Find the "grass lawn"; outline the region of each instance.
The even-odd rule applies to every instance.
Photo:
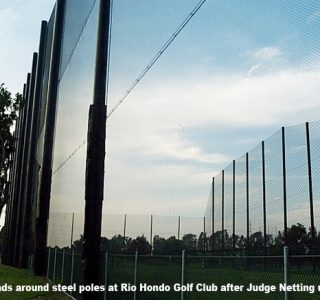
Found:
[[[230,283],[247,286],[251,283],[257,285],[263,284],[279,286],[279,283],[283,283],[283,271],[277,266],[253,266],[249,269],[227,265],[220,267],[209,265],[203,267],[201,263],[191,263],[185,266],[185,283],[205,283],[209,285],[213,283],[219,286]],[[156,262],[151,260],[141,260],[138,267],[138,282],[147,283],[151,285],[158,285],[162,283],[172,286],[176,283],[181,283],[181,266],[177,263],[166,263],[165,260]],[[276,291],[268,294],[261,292],[248,292],[244,290],[243,292],[201,292],[195,291],[185,293],[185,300],[199,300],[246,299],[250,300],[279,299],[284,299],[284,293]],[[134,265],[132,261],[117,258],[110,261],[108,273],[108,284],[111,285],[117,283],[118,285],[124,282],[133,284],[134,272]],[[311,274],[310,269],[297,271],[292,268],[288,283],[301,283],[305,284],[318,285],[320,280],[320,276]],[[172,290],[169,292],[148,292],[138,293],[137,300],[171,300],[180,299],[181,293]],[[305,292],[289,293],[290,299],[301,299],[308,300],[320,298],[319,292],[312,294]],[[114,300],[119,300],[132,299],[133,292],[109,292],[109,297]]]
[[[270,293],[245,291],[250,283],[254,285],[273,285],[278,289],[280,283],[284,281],[283,258],[254,258],[246,259],[242,257],[232,258],[207,258],[187,257],[184,273],[184,284],[193,283],[193,284],[204,283],[208,285],[214,284],[220,288],[223,285],[232,284],[244,287],[242,292],[209,291],[203,292],[195,290],[185,292],[184,300],[221,300],[242,299],[247,300],[284,299],[284,292],[277,291]],[[181,283],[181,257],[151,257],[138,257],[137,283],[144,283],[158,286],[162,284],[170,286],[171,290],[167,292],[137,292],[137,300],[181,300],[181,292],[173,290],[174,284]],[[109,287],[117,285],[118,291],[107,291],[107,299],[118,300],[133,300],[133,292],[120,291],[121,284],[126,283],[133,286],[135,274],[134,269],[134,256],[116,256],[110,255],[108,259],[107,282]],[[289,284],[300,284],[316,286],[320,283],[320,261],[305,258],[301,260],[294,259],[289,266]],[[320,291],[313,294],[306,292],[289,293],[289,300],[313,300],[320,299]],[[71,272],[70,255],[65,258],[63,284],[70,284],[71,277],[67,275]],[[73,272],[74,279],[78,282],[80,270],[80,260],[75,256],[75,268]],[[57,257],[56,282],[60,281],[62,276],[61,257]],[[102,261],[101,278],[101,285],[104,285],[104,264]],[[49,274],[51,279],[53,275],[51,267]],[[48,298],[52,300],[61,298]],[[79,296],[74,292],[75,297]]]
[[[62,293],[46,292],[19,292],[15,291],[9,292],[1,291],[6,283],[14,287],[18,285],[44,285],[49,282],[45,278],[32,275],[29,271],[23,269],[19,269],[2,265],[0,263],[0,300],[10,299],[14,300],[15,299],[31,299],[46,300],[44,299],[53,300],[63,300],[70,299]]]

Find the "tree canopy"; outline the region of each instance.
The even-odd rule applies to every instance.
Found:
[[[156,235],[153,238],[153,243],[152,247],[144,235],[133,238],[127,236],[124,238],[121,234],[116,235],[109,239],[105,237],[101,237],[101,252],[107,251],[111,254],[134,254],[136,250],[142,255],[152,254],[155,255],[181,255],[181,250],[186,250],[189,255],[201,255],[205,252],[211,254],[213,248],[216,255],[234,255],[238,256],[253,255],[283,255],[283,246],[286,244],[289,248],[289,254],[294,255],[319,254],[320,248],[320,234],[315,236],[315,240],[312,240],[311,229],[307,230],[308,229],[298,222],[287,229],[287,238],[285,243],[284,233],[280,231],[274,235],[268,233],[265,240],[262,232],[258,231],[251,234],[249,238],[249,243],[243,235],[229,235],[227,230],[221,231],[217,231],[209,237],[201,231],[198,236],[191,233],[184,234],[181,240],[173,236],[166,238]],[[77,252],[81,252],[83,243],[83,235],[80,239],[73,242],[72,249]],[[233,253],[232,248],[233,241],[236,245]],[[249,249],[245,248],[249,245]]]

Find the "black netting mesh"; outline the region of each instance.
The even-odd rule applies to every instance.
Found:
[[[270,254],[282,254],[283,239],[282,235],[284,230],[284,217],[283,194],[282,148],[281,130],[265,141],[265,167],[266,199],[266,229],[268,237],[267,243],[267,247]]]
[[[261,144],[249,152],[249,233],[250,239],[249,243],[250,249],[250,253],[253,255],[260,255],[264,254],[264,229],[263,206],[263,188],[262,165],[262,159]]]
[[[224,247],[226,251],[226,253],[233,253],[234,248],[233,229],[233,207],[234,203],[233,194],[233,164],[230,164],[224,171],[224,224],[225,236]]]
[[[66,1],[64,30],[63,34],[61,59],[56,118],[54,152],[52,183],[50,207],[50,215],[54,213],[69,213],[84,214],[84,197],[86,158],[86,150],[85,143],[88,121],[89,107],[92,102],[93,96],[93,91],[97,30],[97,22],[98,2],[94,1],[77,1],[70,0]],[[74,223],[74,238],[79,239],[83,231],[83,217],[77,217]],[[58,229],[53,225],[62,226],[49,216],[49,236],[54,239],[54,234]],[[56,243],[62,241],[58,238],[55,244],[51,244],[49,239],[49,246],[63,246],[67,245]]]
[[[214,228],[213,241],[213,245],[214,251],[218,253],[222,251],[223,249],[223,241],[224,239],[222,229],[222,173],[219,173],[214,179]]]
[[[245,255],[245,250],[247,246],[247,210],[246,187],[246,156],[243,156],[236,160],[235,167],[235,238],[235,243],[236,253],[239,253],[241,255]]]

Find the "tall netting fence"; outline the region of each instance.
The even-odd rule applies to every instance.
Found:
[[[24,104],[19,117],[20,125],[16,127],[17,145],[19,149],[14,162],[15,166],[10,175],[14,179],[6,216],[6,248],[4,252],[4,261],[9,264],[23,267],[27,265],[26,257],[33,252],[37,252],[36,257],[44,256],[44,247],[47,239],[48,245],[71,246],[73,237],[63,236],[61,229],[69,230],[68,226],[73,223],[75,238],[79,239],[83,231],[85,199],[86,149],[89,109],[93,101],[95,68],[98,34],[98,14],[100,1],[95,0],[83,1],[66,0],[57,2],[48,21],[42,21],[39,48],[39,53],[34,53],[31,72],[24,87]],[[76,213],[72,218],[58,216],[66,212]],[[47,237],[47,222],[49,228]]]
[[[282,233],[284,229],[284,218],[283,183],[284,185],[283,176],[282,142],[281,129],[263,143],[264,157],[265,195],[266,227],[266,246],[267,250],[270,255],[278,254],[281,250],[282,238]]]
[[[217,254],[220,249],[227,250],[223,253],[230,253],[230,245],[226,241],[232,237],[234,228],[234,238],[235,242],[234,249],[241,255],[276,255],[281,253],[283,245],[288,245],[291,255],[305,255],[318,254],[319,239],[317,230],[319,207],[318,201],[319,153],[319,131],[319,121],[283,128],[243,156],[238,159],[214,177],[214,197],[210,198],[207,207],[214,207],[214,214],[211,220],[214,231],[212,235],[216,242],[217,247],[213,247]],[[221,236],[221,229],[225,232]]]
[[[11,265],[27,267],[27,257],[32,253],[35,244],[36,226],[36,218],[38,217],[39,201],[39,185],[42,168],[43,159],[44,133],[46,125],[46,119],[48,92],[49,83],[50,63],[52,52],[56,7],[54,7],[51,15],[48,21],[42,21],[40,35],[39,48],[38,53],[33,53],[33,60],[31,72],[28,74],[26,83],[23,92],[23,105],[19,113],[18,120],[15,127],[15,151],[13,165],[10,171],[10,192],[6,209],[6,215],[3,256],[3,262]]]
[[[102,218],[103,222],[101,238],[101,250],[116,254],[133,254],[137,248],[140,254],[151,255],[179,255],[183,249],[187,250],[189,254],[200,255],[207,253],[209,242],[206,231],[206,218],[200,217],[172,216],[146,215],[136,215],[126,214],[120,215],[104,214]],[[83,214],[75,213],[64,214],[58,213],[51,213],[51,225],[48,237],[48,246],[62,249],[66,248],[81,252],[83,241],[83,226],[84,218]]]
[[[213,225],[214,225],[212,221],[213,215],[213,200],[212,202],[213,196],[213,187],[211,187],[208,198],[208,200],[205,212],[205,229],[207,245],[209,251],[213,250],[212,249],[212,241],[210,238],[212,235],[214,231]]]
[[[246,156],[243,156],[235,161],[235,176],[234,180],[235,182],[234,186],[235,190],[235,204],[233,213],[234,217],[233,221],[235,225],[234,226],[235,230],[234,231],[235,246],[236,252],[240,255],[246,255],[247,244],[246,240],[247,234],[247,226],[244,225],[247,224],[247,211],[246,178]]]
[[[112,254],[107,251],[101,253],[101,262],[99,277],[99,299],[213,299],[318,299],[318,284],[320,256],[286,255],[287,251],[283,249],[283,255],[261,256],[241,256],[235,255],[225,256],[195,256],[183,250],[178,255],[144,255],[137,250],[132,254]],[[81,254],[73,249],[67,248],[62,249],[48,247],[47,278],[55,284],[61,284],[68,288],[65,292],[75,298],[80,300],[85,288],[82,284],[80,275],[81,263]],[[32,257],[30,257],[30,268],[32,268]]]
[[[288,247],[289,254],[288,265],[288,282],[304,285],[314,285],[319,269],[319,249],[320,242],[318,232],[319,220],[319,193],[318,189],[319,177],[319,122],[307,123],[288,127],[284,127],[243,156],[236,160],[213,178],[214,197],[209,198],[207,207],[214,207],[211,220],[214,232],[208,238],[216,241],[211,253],[218,257],[224,255],[244,257],[245,268],[258,271],[270,267],[267,261],[273,257],[281,256],[284,245]],[[292,299],[300,299],[301,293],[290,293]],[[221,259],[222,263],[227,269],[231,264],[226,263],[227,259]],[[307,291],[311,299],[316,299]],[[258,257],[266,257],[259,261]],[[202,264],[206,261],[205,255]]]
[[[233,254],[235,249],[234,239],[233,224],[233,207],[234,203],[233,192],[233,163],[229,165],[225,168],[224,175],[224,207],[223,211],[224,227],[225,235],[224,248],[226,253]]]
[[[244,155],[235,160],[213,178],[205,217],[195,218],[181,216],[135,215],[107,215],[103,217],[101,252],[109,252],[104,257],[101,278],[110,283],[120,283],[125,280],[132,285],[142,281],[171,283],[181,280],[220,280],[213,277],[219,274],[221,280],[274,283],[283,281],[282,246],[289,246],[288,282],[313,282],[318,274],[319,234],[320,162],[319,121],[283,128]],[[285,125],[319,119],[319,25],[319,1],[274,1],[262,2],[207,1],[207,7],[192,33],[192,45],[208,47],[201,51],[202,65],[213,63],[199,82],[194,82],[200,74],[183,81],[197,88],[194,94],[176,81],[171,89],[184,91],[171,102],[166,96],[157,98],[159,107],[170,108],[171,119],[163,122],[168,113],[157,108],[151,98],[138,93],[139,101],[132,101],[116,117],[125,121],[109,127],[109,137],[120,143],[109,151],[110,173],[116,173],[115,153],[125,149],[145,149],[147,140],[164,141],[159,132],[174,132],[180,141],[185,140],[176,129],[178,124],[197,128],[194,117],[202,105],[209,114],[199,113],[201,121],[227,137],[238,135],[243,143],[245,132],[226,125],[239,124],[260,129],[266,126],[268,132],[281,124]],[[41,81],[36,142],[37,149],[34,176],[27,176],[32,165],[30,141],[36,72],[34,67],[28,77],[24,95],[25,105],[20,116],[19,150],[15,164],[13,186],[8,211],[6,234],[9,246],[5,246],[9,263],[22,266],[26,255],[33,252],[36,222],[39,206],[39,186],[43,168],[48,109],[48,97],[52,65],[59,62],[57,107],[55,119],[54,141],[48,239],[48,276],[53,282],[81,283],[81,254],[83,243],[86,155],[85,149],[89,107],[93,97],[94,62],[96,49],[98,0],[79,1],[65,0],[61,53],[56,62],[51,62],[56,23],[55,8],[47,25]],[[153,49],[147,49],[138,37],[150,26],[140,23],[124,25],[118,21],[114,41],[120,51],[115,55],[117,66],[113,66],[113,74],[138,74],[146,62],[128,55],[135,50],[142,56],[149,57],[159,46],[152,41]],[[172,81],[165,70],[182,70],[186,75],[196,68],[187,62],[200,62],[195,48],[185,52],[191,40],[191,35],[188,40],[179,39],[178,51],[169,53],[158,78],[150,83]],[[129,156],[118,156],[128,164],[123,167],[124,172],[137,175],[142,170],[143,176],[156,173],[152,164],[148,172],[135,162],[145,161],[146,153],[137,151]],[[169,16],[177,23],[176,13],[189,12],[189,8],[180,2],[160,1],[156,4],[146,1],[143,5],[150,25],[159,17],[150,13],[158,10],[153,7],[162,3],[165,12],[169,5],[178,5]],[[130,14],[140,21],[142,9],[136,9],[136,3],[116,1],[118,20],[127,20]],[[126,197],[122,173],[120,185],[109,176],[107,193],[113,192],[117,199],[123,199],[123,205],[132,204],[134,197]],[[136,79],[125,76],[116,76],[110,95],[116,95],[121,86]],[[211,114],[212,103],[206,102],[203,98],[216,100],[227,113],[218,110],[218,115]],[[199,87],[206,82],[213,87],[214,93],[199,95]],[[221,88],[222,79],[229,78],[231,65],[238,66],[227,86]],[[222,76],[217,76],[219,82],[208,80],[210,70],[222,70]],[[131,185],[144,189],[140,176],[131,176]],[[146,134],[144,139],[132,139],[124,146],[123,137],[144,136],[140,133]],[[186,291],[186,297],[201,299],[198,294]],[[158,144],[153,142],[150,153],[158,153]],[[124,295],[145,297],[130,290]],[[157,24],[149,36],[156,36],[159,31]],[[228,138],[224,138],[225,148],[233,146]],[[154,182],[169,185],[163,177],[159,182],[155,176]],[[170,30],[176,28],[176,23],[167,22]],[[222,18],[225,30],[210,30],[221,27]],[[149,194],[143,201],[155,200]],[[179,160],[191,157],[187,152]],[[171,163],[173,156],[162,159]],[[136,42],[130,47],[123,47],[129,42]],[[113,96],[110,102],[113,106],[117,98]],[[33,261],[31,257],[27,263],[32,268]],[[183,263],[183,249],[187,254]],[[220,60],[226,65],[215,65]],[[32,193],[27,193],[32,182]],[[181,190],[187,185],[183,180]],[[134,196],[139,200],[139,190]],[[178,295],[173,293],[170,300]],[[150,95],[158,94],[151,90]],[[209,163],[208,172],[212,170]]]
[[[72,222],[63,218],[62,222],[57,221],[57,214],[64,212],[73,212],[78,215],[84,213],[85,197],[86,149],[85,145],[88,122],[89,108],[92,103],[94,87],[94,76],[97,33],[98,6],[99,1],[80,1],[67,0],[65,4],[63,37],[62,35],[61,58],[59,71],[58,92],[55,133],[52,183],[51,192],[49,224],[49,246],[55,240],[62,242],[61,238],[67,237],[59,237],[59,226],[67,230]],[[75,217],[75,228],[81,230],[75,233],[78,239],[83,230],[84,219],[80,217]]]

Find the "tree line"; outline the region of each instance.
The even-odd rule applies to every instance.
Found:
[[[190,233],[186,234],[181,239],[177,239],[174,235],[168,238],[161,237],[158,235],[154,235],[152,246],[144,235],[133,238],[127,236],[125,237],[119,234],[110,238],[102,237],[100,245],[102,252],[108,251],[111,254],[134,254],[136,250],[142,255],[146,255],[150,254],[157,255],[180,255],[182,250],[186,250],[188,254],[200,255],[205,254],[228,255],[283,255],[283,245],[288,245],[290,255],[297,255],[320,254],[320,234],[312,238],[311,229],[308,230],[302,224],[298,223],[287,229],[287,238],[284,237],[284,233],[280,231],[275,235],[268,233],[265,239],[262,232],[258,231],[250,235],[249,240],[242,235],[229,235],[228,230],[220,231],[216,231],[213,235],[209,236],[202,232],[198,235]],[[79,239],[73,242],[72,249],[78,252],[82,252],[83,236]]]

